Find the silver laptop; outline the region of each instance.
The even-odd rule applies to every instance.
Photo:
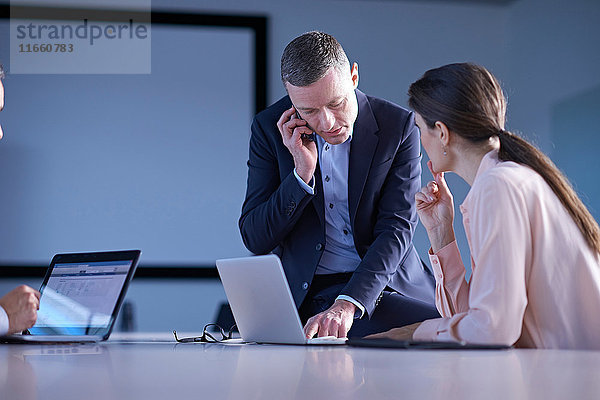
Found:
[[[62,254],[54,255],[40,289],[40,306],[36,324],[23,334],[0,336],[0,342],[19,343],[44,342],[95,342],[108,339],[114,325],[129,284],[134,274],[140,254],[139,250]]]
[[[247,342],[286,344],[345,344],[346,338],[322,338],[306,339],[300,319],[279,258],[275,255],[249,257],[217,260],[216,265],[242,339]]]

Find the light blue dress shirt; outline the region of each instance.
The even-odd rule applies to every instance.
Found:
[[[361,259],[356,250],[351,226],[348,202],[348,181],[349,159],[352,134],[343,144],[333,145],[326,143],[324,139],[316,135],[320,171],[322,179],[324,200],[325,222],[325,229],[326,241],[324,251],[316,270],[316,274],[326,274],[354,272],[361,261]],[[364,313],[364,306],[349,296],[341,295],[336,298],[346,300],[357,306],[360,311],[357,316],[361,317]],[[312,187],[304,182],[294,170],[294,174],[299,183],[309,194],[314,195],[314,180]]]

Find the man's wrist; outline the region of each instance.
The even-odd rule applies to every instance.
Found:
[[[353,313],[356,311],[357,307],[351,302],[347,300],[343,299],[336,299],[334,303],[341,307],[344,311],[352,312]]]
[[[299,176],[297,171],[298,170],[294,169],[293,173],[300,186],[310,195],[314,195],[314,180],[312,177],[308,184],[305,182],[303,178]]]
[[[313,180],[314,172],[300,170],[296,169],[296,172],[297,174],[303,181],[305,183],[308,185],[311,185],[311,181]]]
[[[350,304],[354,306],[353,311],[355,320],[356,319],[361,319],[364,314],[365,310],[364,306],[357,301],[351,297],[346,295],[339,295],[336,299],[335,301],[338,302],[343,303]],[[342,304],[343,307],[345,307],[345,304]],[[346,308],[343,309],[346,310]]]

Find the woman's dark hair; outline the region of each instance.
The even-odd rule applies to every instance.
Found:
[[[437,121],[443,122],[452,132],[473,143],[483,142],[494,136],[500,139],[499,159],[503,161],[512,161],[529,167],[542,176],[564,206],[582,233],[587,243],[595,252],[600,253],[600,229],[597,223],[573,189],[567,179],[547,156],[527,141],[512,133],[504,130],[506,107],[506,100],[499,83],[493,75],[484,67],[469,63],[459,63],[446,65],[426,72],[422,77],[411,85],[408,92],[409,98],[409,106],[418,113],[429,127],[433,128]]]

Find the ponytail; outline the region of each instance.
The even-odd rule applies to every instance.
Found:
[[[500,148],[498,156],[501,161],[512,161],[527,166],[532,169],[542,177],[559,199],[581,232],[588,246],[597,253],[600,253],[600,229],[596,221],[585,206],[572,187],[567,179],[547,156],[531,144],[513,133],[502,130],[497,133],[500,140]]]

